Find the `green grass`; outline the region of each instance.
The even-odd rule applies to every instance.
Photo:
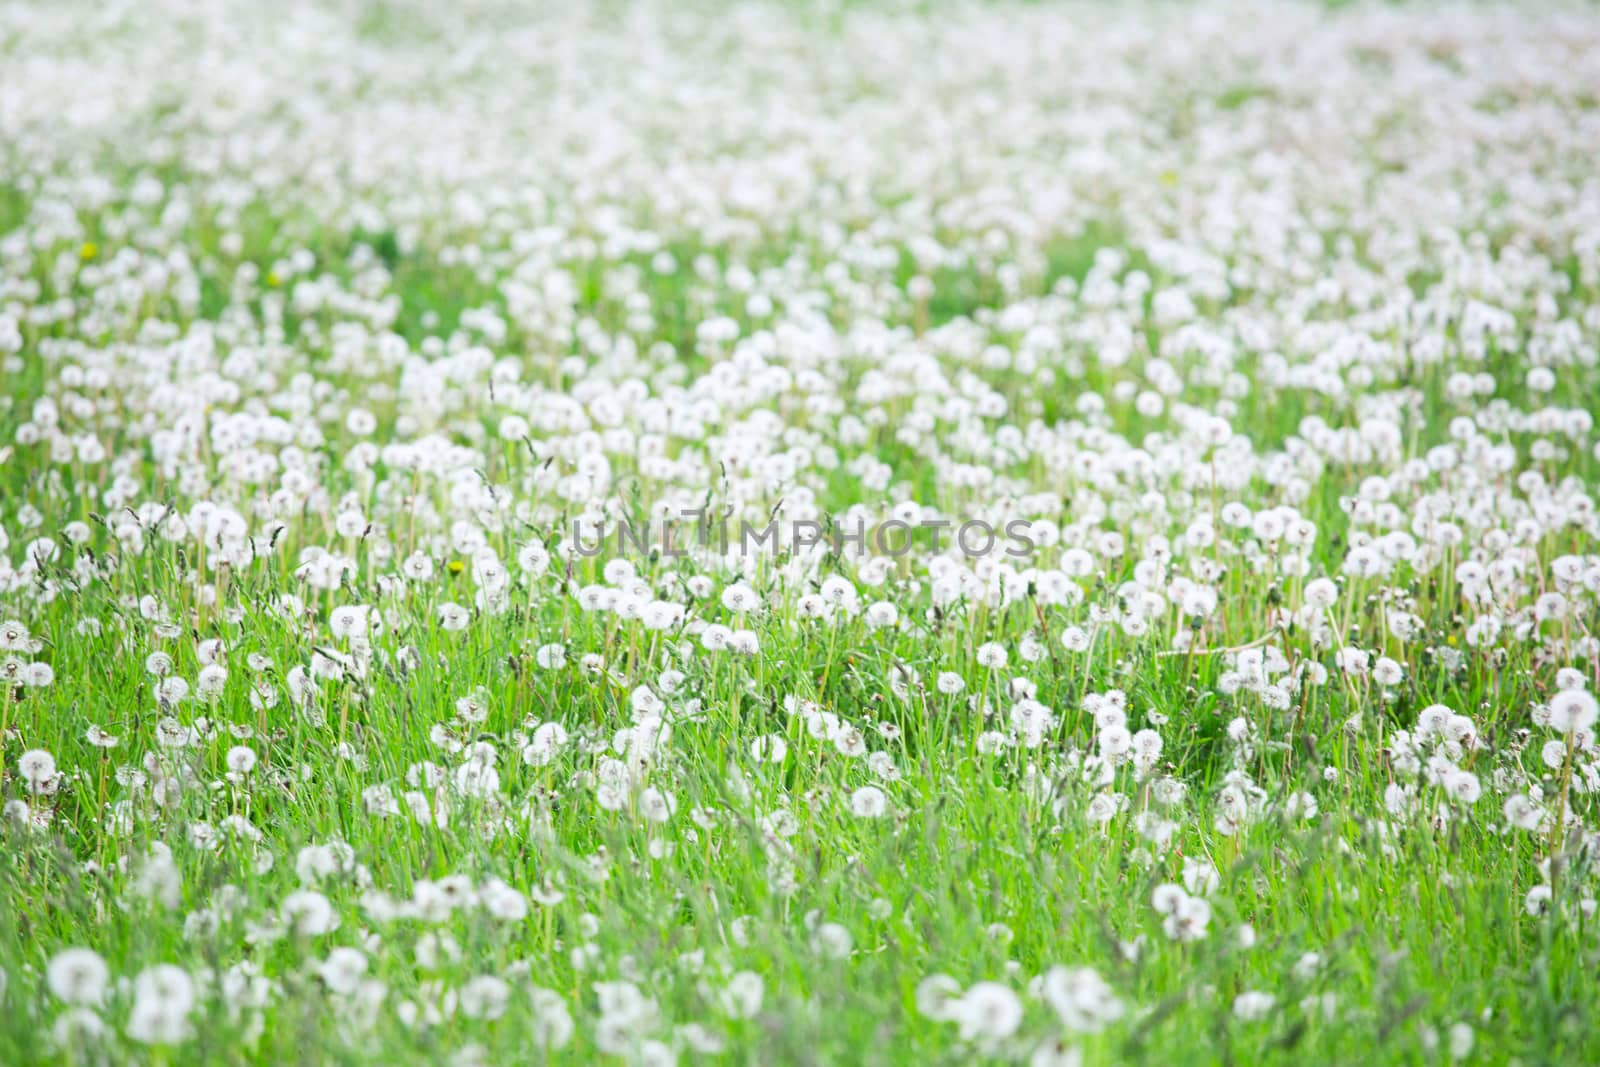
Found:
[[[397,1064],[705,1060],[756,1065],[1026,1062],[1055,1040],[1090,1064],[1598,1063],[1594,746],[1538,723],[1565,667],[1597,689],[1594,582],[1558,578],[1558,559],[1595,568],[1596,433],[1547,412],[1593,412],[1596,293],[1574,242],[1495,229],[1506,194],[1483,199],[1483,262],[1464,265],[1454,235],[1420,234],[1421,262],[1403,278],[1370,252],[1387,221],[1352,209],[1305,222],[1325,248],[1218,294],[1162,265],[1209,234],[1180,211],[1216,169],[1180,170],[1196,128],[1302,106],[1231,69],[1141,117],[1140,135],[1183,149],[1127,161],[1150,180],[1142,201],[1098,189],[1037,227],[840,217],[835,233],[797,207],[721,230],[657,203],[616,205],[617,219],[567,216],[557,183],[469,225],[433,187],[366,211],[379,189],[217,195],[219,174],[105,145],[46,164],[0,149],[0,238],[25,237],[0,263],[0,308],[22,343],[0,366],[0,623],[17,620],[0,661],[0,1063]],[[913,500],[955,520],[1020,516],[1061,529],[1029,573],[918,551],[903,559],[633,555],[630,575],[560,551],[585,503],[644,519],[654,503],[687,501],[756,525],[812,507],[831,524]],[[1013,1033],[989,1042],[927,1012],[925,979],[1010,988],[1024,1012]],[[64,1032],[74,1017],[49,968],[70,947],[97,951],[111,973],[97,1037]],[[166,963],[193,977],[196,997],[171,1040],[140,1039],[141,974]],[[1424,514],[1459,525],[1462,539],[1366,578],[1345,568],[1364,541],[1402,530],[1425,542]],[[1491,267],[1526,283],[1497,298],[1517,322],[1512,341],[1468,352],[1461,317]],[[1029,984],[1055,967],[1092,968],[1118,1007],[1073,1025]],[[404,5],[367,3],[345,14],[371,48],[423,49],[431,35]],[[1175,939],[1155,903],[1212,867],[1203,937]],[[1478,743],[1430,745],[1411,767],[1404,737],[1436,703],[1470,719]],[[1229,521],[1227,505],[1291,509],[1316,530],[1303,548]],[[1159,734],[1159,759],[1097,765],[1120,693],[1128,731]],[[1554,310],[1579,339],[1545,394],[1527,381]],[[584,603],[598,587],[683,608],[670,627]],[[1488,607],[1468,599],[1458,563],[1512,566]],[[842,580],[896,621],[811,609]],[[1258,693],[1237,675],[1269,648],[1295,681]],[[621,226],[645,229],[678,266],[658,271],[653,251],[602,252]],[[1368,349],[1323,380],[1288,379],[1358,334]],[[1403,666],[1391,684],[1339,670],[1345,646]],[[505,611],[481,603],[480,553],[509,569]],[[1161,321],[1162,292],[1194,293],[1196,332]],[[755,655],[704,647],[708,624],[754,632]],[[337,923],[296,931],[286,908],[322,895]],[[1335,431],[1394,448],[1346,455],[1311,431],[1313,417]],[[234,510],[250,539],[202,534],[211,505]],[[1533,831],[1510,825],[1506,801],[1535,795],[1545,818]],[[524,757],[540,725],[571,735],[547,762]],[[1055,600],[1046,593],[1074,549],[1094,558]],[[306,578],[316,549],[345,557],[339,581]],[[1455,373],[1490,375],[1493,396],[1452,397]],[[351,605],[379,620],[363,642],[336,627]],[[725,990],[758,976],[760,1004],[730,1012]],[[910,217],[907,191],[886,180],[881,218]],[[1309,582],[1337,578],[1336,604],[1307,613]],[[855,815],[851,796],[869,785],[885,794],[881,817]],[[1533,606],[1561,582],[1571,613],[1544,620]],[[1394,57],[1350,44],[1379,88]],[[1191,619],[1181,578],[1215,594],[1215,607]],[[842,40],[860,11],[805,14]],[[1383,321],[1349,294],[1387,279]],[[1028,745],[1024,688],[1053,718]],[[30,783],[25,754],[43,750],[61,777]],[[624,981],[649,1002],[624,1021],[612,1002]],[[1452,799],[1440,775],[1470,773],[1482,796]],[[763,605],[742,615],[721,598],[742,581]],[[535,539],[558,553],[543,572],[517,561]],[[201,688],[213,641],[226,648],[215,692]],[[113,191],[92,199],[68,179],[93,170]],[[345,981],[328,961],[353,948],[365,971]],[[491,914],[499,879],[528,912]],[[1479,646],[1470,627],[1492,613],[1504,632]],[[1349,156],[1374,179],[1387,166],[1358,144]],[[734,321],[738,343],[713,343],[702,325]],[[1374,123],[1373,142],[1403,136],[1399,115]],[[157,204],[133,200],[142,177],[164,182]],[[473,789],[473,747],[499,778]],[[163,701],[159,673],[186,681],[185,696]],[[1443,346],[1437,363],[1414,357],[1423,333]],[[661,699],[660,719],[635,713],[643,690]],[[508,993],[503,1012],[479,1004],[495,981]],[[1165,598],[1135,619],[1141,585]],[[572,1034],[539,1044],[564,1011]],[[350,857],[314,870],[330,843]],[[1336,277],[1337,297],[1302,299]]]
[[[1435,829],[1414,824],[1388,838],[1373,821],[1390,778],[1383,737],[1434,700],[1474,716],[1490,742],[1483,769],[1514,758],[1507,736],[1540,689],[1525,649],[1497,669],[1475,659],[1448,680],[1418,664],[1385,711],[1363,687],[1307,688],[1288,712],[1216,694],[1216,656],[1159,657],[1158,645],[1103,632],[1088,656],[1060,651],[1051,632],[1082,613],[1017,605],[931,628],[918,618],[925,593],[886,590],[909,619],[902,633],[805,622],[784,606],[757,621],[763,652],[754,659],[677,655],[672,637],[580,614],[549,577],[518,588],[515,611],[450,635],[430,624],[437,601],[471,602],[466,574],[385,597],[374,584],[388,570],[354,544],[357,572],[339,592],[308,597],[304,627],[269,610],[276,594],[292,591],[295,544],[318,539],[316,524],[300,524],[261,560],[220,582],[186,550],[156,540],[115,560],[104,529],[53,567],[61,594],[29,617],[57,681],[7,702],[8,771],[22,747],[46,747],[69,772],[47,833],[10,830],[0,864],[0,899],[21,903],[0,933],[0,958],[23,1014],[51,1010],[25,977],[60,946],[90,941],[123,973],[174,958],[224,968],[245,959],[281,985],[258,1027],[205,1007],[184,1057],[272,1063],[310,1046],[331,1062],[405,1061],[451,1050],[469,1035],[497,1060],[527,1048],[524,997],[500,1020],[419,1032],[387,1024],[357,1039],[307,968],[367,927],[382,940],[371,967],[393,1003],[521,961],[583,1013],[592,980],[639,973],[667,1019],[716,1015],[682,954],[706,951],[710,968],[753,969],[767,982],[762,1014],[725,1025],[733,1058],[753,1062],[949,1058],[948,1031],[917,1016],[914,989],[923,975],[945,971],[965,982],[1063,963],[1095,965],[1133,1011],[1125,1023],[1077,1040],[1093,1060],[1427,1061],[1422,1028],[1472,1022],[1482,1056],[1568,1063],[1595,1054],[1582,977],[1594,963],[1587,934],[1522,912],[1541,841],[1501,834],[1491,806]],[[347,841],[372,884],[403,897],[417,881],[455,874],[561,886],[565,898],[510,926],[476,915],[372,925],[352,884],[325,887],[342,922],[335,933],[251,945],[248,929],[299,884],[292,860],[301,846]],[[195,675],[194,637],[226,640],[231,674],[222,694],[182,715],[248,727],[261,760],[249,790],[221,781],[225,734],[161,760],[197,776],[162,817],[111,829],[103,805],[129,793],[112,779],[116,766],[155,750],[145,653],[169,649],[178,675]],[[522,767],[510,739],[526,721],[558,719],[580,736],[606,737],[627,722],[627,692],[671,664],[687,673],[672,749],[647,779],[676,794],[677,815],[657,830],[595,807],[575,778],[594,758],[569,751],[548,768]],[[1130,694],[1130,728],[1170,715],[1162,766],[1189,787],[1170,852],[1150,857],[1132,819],[1153,802],[1126,769],[1116,779],[1135,807],[1102,831],[1081,818],[1092,791],[1060,759],[1093,743],[1082,697],[1117,687]],[[1044,751],[977,755],[981,711],[931,691],[897,696],[888,683],[897,667],[962,673],[991,702],[999,680],[973,658],[980,641],[1014,642],[1044,622],[1051,652],[1025,672],[1062,719]],[[487,739],[505,749],[501,792],[536,804],[535,819],[458,798],[446,829],[363,815],[361,791],[440,755],[427,732],[440,724],[462,740]],[[258,676],[280,690],[285,673],[329,645],[327,611],[340,602],[385,604],[400,621],[373,642],[383,661],[412,648],[413,668],[375,662],[364,682],[324,683],[316,716],[250,707],[245,679]],[[782,709],[785,699],[811,700],[863,724],[894,723],[897,740],[872,739],[900,770],[889,819],[863,822],[841,812],[838,795],[864,783],[863,772]],[[1208,858],[1221,873],[1210,937],[1191,946],[1166,943],[1149,895],[1181,872],[1181,857]],[[1305,788],[1319,796],[1320,816],[1299,824],[1268,813],[1234,837],[1211,827],[1224,772],[1242,768],[1278,795]],[[1261,633],[1265,585],[1230,567],[1214,643],[1245,643]],[[182,884],[172,908],[129,897],[137,878],[117,867],[161,841],[173,848]],[[449,308],[449,273],[398,267],[407,314]],[[185,822],[216,824],[244,814],[264,838],[202,851],[183,840]],[[609,674],[537,668],[530,651],[553,639],[605,657]],[[819,960],[806,917],[814,913],[851,932],[850,961]],[[791,808],[798,827],[775,868],[757,824],[765,813]],[[11,498],[59,516],[69,488],[14,477]],[[1274,992],[1280,1005],[1261,1023],[1230,1019],[1232,998],[1251,988]],[[481,687],[489,694],[489,718],[474,728],[450,727],[454,700]],[[411,948],[431,930],[459,942],[461,958],[419,967]],[[1274,746],[1242,760],[1221,727],[1242,715]],[[238,911],[185,936],[182,918],[212,908],[226,885],[240,886]],[[128,604],[149,593],[167,603],[180,635],[165,639]],[[780,768],[752,764],[748,743],[767,733],[787,738],[791,753]],[[1449,601],[1430,601],[1415,578],[1432,643],[1454,630]],[[508,450],[499,480],[516,486],[534,472],[524,452]],[[1372,619],[1356,614],[1343,640],[1384,648]],[[1339,1005],[1336,1025],[1298,1007],[1299,998],[1329,994]],[[101,581],[77,588],[69,565],[81,557],[108,568]],[[23,1028],[0,1028],[6,1060],[28,1060]],[[83,740],[91,722],[125,737],[109,754]],[[1293,631],[1280,644],[1291,657],[1326,658]],[[507,529],[489,542],[507,560],[527,531]],[[593,944],[595,969],[575,969],[570,952]],[[1291,974],[1305,952],[1323,956],[1313,975]],[[567,1056],[593,1052],[582,1026]],[[718,814],[707,828],[686,818],[697,807]],[[1051,1031],[1035,1005],[1025,1033]],[[731,940],[731,921],[744,915],[747,944]],[[1144,952],[1129,960],[1117,946],[1144,938]],[[87,617],[103,622],[97,637],[74,632]],[[848,479],[828,491],[841,505],[852,497]],[[332,491],[360,485],[330,469]],[[246,653],[266,657],[261,674],[242,665]],[[714,602],[691,609],[706,619],[724,614]],[[1254,928],[1254,947],[1237,943],[1241,924]],[[1354,733],[1339,727],[1355,711],[1366,715]],[[580,560],[579,582],[601,580]]]

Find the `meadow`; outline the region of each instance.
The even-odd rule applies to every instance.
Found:
[[[597,3],[593,5],[159,2],[0,6],[0,1065],[33,1064],[1275,1064],[1600,1064],[1599,806],[1600,9],[1580,4]]]

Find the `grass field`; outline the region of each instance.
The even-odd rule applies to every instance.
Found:
[[[936,4],[220,5],[140,4],[0,8],[0,1063],[1290,1064],[1598,1064],[1600,572],[1600,14],[1594,6]]]

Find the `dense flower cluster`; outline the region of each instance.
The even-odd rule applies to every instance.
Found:
[[[1594,955],[1600,776],[1600,431],[1600,21],[1590,9],[996,6],[515,11],[500,5],[197,5],[167,0],[85,12],[41,5],[0,14],[0,743],[0,1061],[295,1060],[313,1039],[336,1061],[481,1063],[529,1058],[887,1062],[929,1054],[1052,1065],[1210,1048],[1200,1059],[1463,1059],[1478,1053],[1572,1062],[1600,1049],[1582,1005]],[[594,547],[580,534],[683,517],[818,536]],[[916,529],[897,549],[844,530]],[[973,551],[967,529],[1000,531],[1002,549]]]

